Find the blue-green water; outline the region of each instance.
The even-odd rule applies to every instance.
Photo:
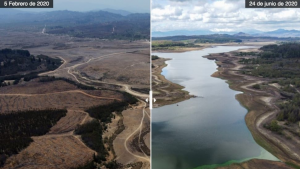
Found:
[[[249,159],[256,158],[274,160],[278,159],[258,145],[254,140],[244,121],[247,110],[238,103],[234,96],[240,92],[231,90],[226,82],[222,79],[210,77],[215,72],[217,67],[214,61],[201,57],[211,53],[219,53],[233,51],[244,47],[220,47],[209,48],[199,51],[194,51],[182,53],[156,53],[154,54],[164,58],[171,58],[172,60],[167,61],[168,66],[163,69],[163,75],[169,80],[184,86],[186,90],[192,94],[200,97],[184,101],[177,104],[165,106],[153,109],[152,122],[152,169],[175,169],[204,168],[211,168],[220,165],[235,162],[241,162]]]

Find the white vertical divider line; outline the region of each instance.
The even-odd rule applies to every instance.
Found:
[[[149,94],[149,109],[152,110],[152,104],[153,100],[152,95],[152,91],[150,91]]]
[[[149,107],[150,113],[150,169],[152,169],[152,15],[151,17],[152,9],[152,0],[149,0],[150,6],[150,59],[149,57],[150,61],[150,85],[149,98],[150,102],[148,103],[150,103]]]

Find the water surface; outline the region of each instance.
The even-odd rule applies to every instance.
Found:
[[[168,66],[164,68],[162,74],[169,80],[185,87],[185,90],[189,91],[192,95],[201,96],[201,97],[191,99],[175,104],[153,109],[152,122],[152,169],[186,169],[200,167],[204,168],[215,167],[213,164],[221,165],[226,163],[239,162],[254,158],[277,160],[278,159],[265,150],[256,143],[246,125],[244,120],[247,110],[238,103],[234,96],[240,92],[230,89],[227,83],[222,79],[210,77],[215,72],[217,67],[214,61],[201,57],[211,53],[219,53],[231,51],[247,47],[221,47],[209,48],[199,51],[194,51],[182,53],[156,53],[154,54],[164,58],[171,58],[172,60],[167,61]]]

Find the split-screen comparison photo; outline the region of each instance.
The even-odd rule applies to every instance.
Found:
[[[0,0],[0,168],[7,169],[300,169],[300,1],[296,0],[126,0],[105,1],[101,0],[13,0]]]

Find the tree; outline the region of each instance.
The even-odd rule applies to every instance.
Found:
[[[279,132],[281,129],[281,127],[279,126],[277,121],[276,120],[272,120],[270,124],[270,130],[277,132]]]

